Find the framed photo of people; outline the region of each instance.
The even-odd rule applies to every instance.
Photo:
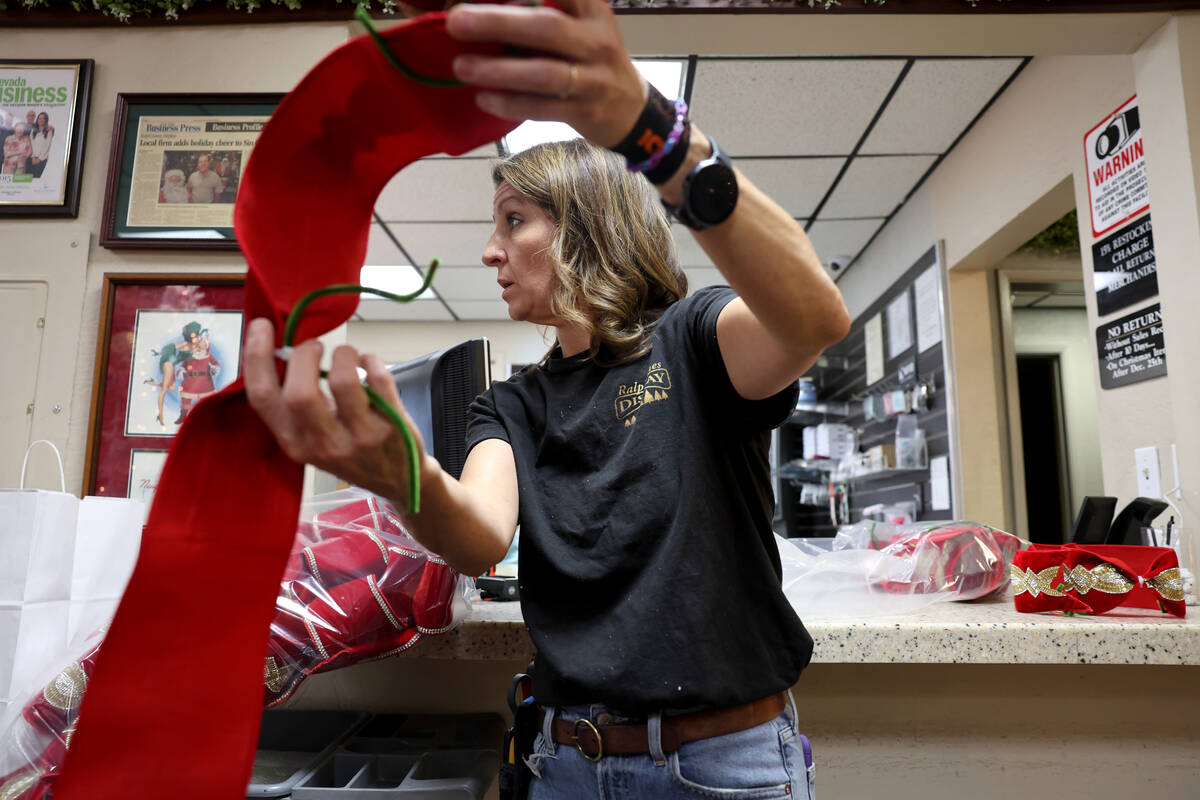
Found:
[[[118,94],[100,241],[106,248],[181,249],[238,249],[233,229],[233,210],[242,170],[265,123],[282,98],[282,94]]]
[[[0,59],[0,145],[3,149],[3,164],[0,168],[0,216],[53,216],[74,217],[78,215],[80,182],[94,63],[91,59],[60,60],[40,59]]]
[[[196,404],[234,382],[240,372],[244,323],[243,314],[244,275],[232,274],[107,274],[104,281],[83,490],[84,495],[148,498],[152,493],[173,437]]]

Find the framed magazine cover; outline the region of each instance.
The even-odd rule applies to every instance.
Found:
[[[57,60],[53,59],[0,59],[0,145],[3,149],[3,164],[0,168],[0,216],[78,216],[80,185],[94,63],[92,59]]]
[[[232,383],[240,373],[244,324],[243,311],[244,276],[240,274],[105,274],[82,494],[150,499],[171,440],[194,405]]]
[[[118,94],[99,244],[109,249],[238,249],[233,229],[233,210],[241,175],[258,136],[283,94],[124,94]]]

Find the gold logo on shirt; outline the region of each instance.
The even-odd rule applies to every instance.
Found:
[[[672,387],[668,370],[659,362],[654,362],[650,365],[644,382],[637,382],[619,386],[615,403],[616,418],[623,421],[626,428],[637,423],[636,411],[646,405],[668,399],[668,391]]]

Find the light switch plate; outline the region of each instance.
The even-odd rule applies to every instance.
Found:
[[[1157,498],[1162,496],[1160,469],[1157,448],[1156,446],[1135,449],[1135,460],[1138,495],[1142,497]]]

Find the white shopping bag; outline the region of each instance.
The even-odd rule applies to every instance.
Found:
[[[29,453],[27,449],[19,489],[0,489],[0,701],[11,700],[21,688],[51,672],[66,651],[71,586],[79,499],[66,491],[61,459],[53,443],[39,439],[30,445],[30,450],[41,442],[53,448],[59,463],[61,491],[24,489],[24,479]]]
[[[144,515],[143,500],[112,497],[87,496],[80,503],[75,541],[68,630],[68,639],[72,648],[97,629],[110,622],[130,577],[138,555]]]

